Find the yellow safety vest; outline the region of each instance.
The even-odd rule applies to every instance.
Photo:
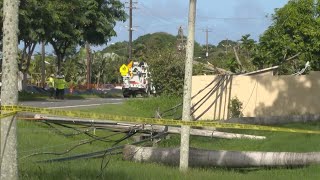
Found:
[[[56,88],[59,89],[65,89],[65,83],[66,83],[64,79],[57,79],[56,84]]]
[[[50,77],[48,79],[48,86],[51,88],[53,88],[55,85],[54,86],[55,82],[54,78]]]

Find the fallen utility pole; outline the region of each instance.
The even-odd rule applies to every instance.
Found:
[[[315,164],[320,164],[320,152],[294,153],[296,152],[266,152],[234,151],[223,151],[207,150],[192,148],[190,148],[190,161],[189,159],[190,166],[197,167],[218,167],[237,168],[260,167],[293,167],[310,165]],[[179,148],[163,148],[145,147],[141,147],[130,145],[126,145],[123,151],[123,159],[136,162],[159,163],[178,166],[179,162],[180,152]]]
[[[247,124],[266,125],[277,125],[295,123],[305,123],[320,122],[320,114],[305,114],[303,115],[296,115],[276,116],[256,117],[247,117],[233,118],[226,120],[222,121],[225,123],[232,123]]]
[[[240,66],[241,69],[241,71],[243,67],[238,55],[237,51],[235,47],[233,47],[233,50],[237,61]]]
[[[205,64],[201,62],[195,61],[193,61],[193,64],[197,65],[201,65],[205,68],[210,71],[219,73],[220,74],[235,74],[231,72],[221,68],[215,67],[211,64],[208,62],[208,64]]]
[[[54,117],[38,115],[39,114],[35,115],[35,120],[37,120],[54,123],[70,124],[79,125],[84,125],[89,126],[93,128],[111,128],[115,131],[120,130],[128,130],[128,131],[132,129],[145,130],[156,132],[162,132],[165,130],[166,126],[146,124],[117,123],[113,121],[107,120],[91,120],[71,118]],[[262,140],[267,138],[264,136],[259,136],[243,134],[230,133],[226,132],[222,132],[214,130],[198,129],[190,128],[190,134],[192,135],[199,136],[216,138],[233,139],[249,139]],[[176,134],[181,134],[181,127],[176,127],[168,126],[167,133]]]

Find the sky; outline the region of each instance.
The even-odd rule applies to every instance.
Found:
[[[216,44],[222,40],[226,39],[235,40],[239,40],[242,35],[249,34],[256,40],[267,28],[271,23],[271,16],[274,12],[274,9],[283,7],[289,0],[197,0],[196,21],[196,27],[195,40],[201,44],[205,44],[206,38],[204,30],[207,28],[212,32],[209,32],[209,44]],[[133,27],[134,25],[133,39],[134,39],[145,34],[157,32],[166,32],[177,36],[179,26],[184,27],[184,34],[187,35],[189,0],[137,0],[135,6],[138,9],[133,9]],[[128,21],[123,23],[118,23],[115,29],[117,33],[117,37],[112,38],[111,43],[127,40],[128,42]],[[125,0],[121,0],[122,3],[126,2]],[[129,7],[127,3],[125,7]]]
[[[262,33],[272,24],[270,15],[274,13],[274,9],[283,7],[289,0],[197,0],[195,39],[199,44],[205,44],[206,40],[206,35],[204,31],[207,27],[211,31],[208,35],[209,44],[216,44],[225,39],[235,40],[235,41],[240,39],[242,35],[251,34],[251,37],[257,40]],[[179,26],[183,26],[185,37],[187,35],[189,0],[133,0],[136,9],[133,9],[133,23],[134,29],[133,36],[133,40],[145,34],[157,32],[166,32],[177,36]],[[128,21],[124,22],[118,22],[115,28],[118,37],[113,37],[108,44],[110,44],[121,41],[128,41]],[[93,47],[91,48],[96,51],[104,49],[106,45]],[[128,2],[130,0],[120,0],[122,3]],[[52,51],[52,48],[48,47],[48,51]],[[39,52],[39,47],[35,50]],[[129,7],[128,3],[124,6]],[[129,13],[128,8],[125,12]]]

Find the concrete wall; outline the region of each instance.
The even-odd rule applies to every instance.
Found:
[[[273,76],[269,73],[249,76],[233,76],[228,83],[225,79],[222,85],[227,87],[224,89],[220,88],[215,93],[211,94],[210,98],[194,113],[194,117],[198,117],[202,113],[207,110],[200,119],[228,119],[228,106],[231,99],[237,97],[243,104],[243,108],[242,112],[245,117],[272,116],[294,115],[301,114],[320,114],[320,72],[313,72],[308,75],[298,76]],[[213,76],[193,76],[192,95],[196,94],[213,80],[217,76]],[[215,86],[212,85],[204,90],[192,100],[193,105],[197,102]],[[219,97],[219,93],[223,90],[223,92]],[[212,104],[217,97],[216,103]]]

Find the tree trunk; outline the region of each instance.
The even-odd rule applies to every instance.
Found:
[[[17,85],[18,73],[18,61],[17,63],[18,55],[18,18],[19,0],[4,0],[3,3],[3,50],[2,73],[1,104],[4,105],[17,105],[18,101],[18,89]],[[11,116],[10,117],[2,118],[1,121],[1,145],[0,174],[0,179],[5,180],[13,180],[18,179],[17,154],[16,118]],[[1,113],[5,113],[3,110]]]
[[[24,51],[22,57],[22,63],[26,62],[25,63],[25,67],[23,68],[21,68],[22,74],[23,72],[22,89],[26,89],[27,85],[27,76],[29,68],[31,63],[31,59],[35,48],[37,43],[36,42],[28,41],[29,42],[25,42],[24,45],[25,46],[23,50]]]
[[[22,74],[23,78],[22,76],[22,89],[26,89],[28,82],[28,77],[27,79],[28,76],[27,71],[23,71]]]
[[[304,166],[314,164],[320,164],[320,153],[318,152],[299,153],[289,152],[258,152],[224,151],[205,150],[193,148],[190,148],[189,155],[189,165],[195,167],[225,167],[234,168],[257,167],[279,167],[283,166],[285,167]],[[162,148],[144,147],[140,147],[129,145],[124,148],[123,153],[123,159],[138,162],[159,163],[178,166],[179,164],[180,151],[179,148]]]
[[[62,55],[60,54],[56,51],[57,59],[57,73],[58,75],[61,74],[61,67]]]

